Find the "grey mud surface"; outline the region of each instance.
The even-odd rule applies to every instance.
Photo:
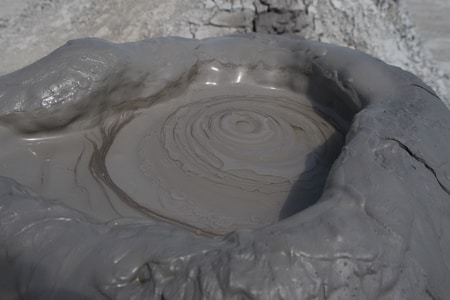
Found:
[[[445,299],[450,293],[450,162],[450,112],[431,89],[415,76],[358,51],[317,42],[264,35],[249,35],[197,40],[174,38],[152,39],[134,43],[117,44],[97,39],[73,40],[27,68],[0,77],[0,136],[2,143],[0,157],[0,289],[3,299],[242,299]]]

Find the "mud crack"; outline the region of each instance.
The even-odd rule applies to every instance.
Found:
[[[406,145],[397,139],[393,138],[383,138],[383,140],[393,141],[399,145],[399,147],[406,151],[411,157],[420,163],[427,169],[431,172],[440,186],[444,191],[445,192],[450,195],[450,190],[442,183],[438,177],[434,168],[429,165],[423,158],[419,156],[415,153]]]

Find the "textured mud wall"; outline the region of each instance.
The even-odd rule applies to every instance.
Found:
[[[172,35],[184,37],[204,38],[239,32],[255,32],[299,35],[304,37],[359,49],[412,72],[422,78],[435,89],[440,96],[447,99],[447,87],[450,82],[433,64],[418,45],[418,41],[410,21],[401,6],[404,1],[384,0],[365,0],[354,2],[339,0],[316,1],[312,0],[254,0],[148,1],[139,0],[129,1],[116,0],[106,1],[81,0],[76,2],[63,0],[33,0],[20,16],[0,20],[0,43],[2,51],[0,55],[0,73],[5,73],[27,65],[65,43],[68,39],[87,37],[98,37],[118,42],[133,41],[151,37]]]

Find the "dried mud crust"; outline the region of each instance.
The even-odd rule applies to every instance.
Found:
[[[199,41],[173,38],[149,40],[130,44],[116,44],[94,39],[73,41],[42,60],[18,72],[0,77],[1,121],[18,135],[33,133],[35,137],[53,132],[58,136],[93,128],[120,129],[121,124],[126,127],[132,111],[156,105],[184,92],[195,77],[211,81],[210,73],[201,73],[201,62],[219,61],[226,65],[247,66],[252,71],[259,64],[290,70],[288,78],[271,73],[270,82],[287,83],[304,92],[327,112],[347,122],[345,144],[333,163],[320,199],[312,206],[274,224],[254,229],[240,229],[221,237],[207,237],[195,234],[167,221],[148,218],[121,218],[104,223],[63,203],[65,199],[47,200],[12,179],[2,177],[0,183],[0,244],[5,251],[0,254],[1,291],[12,297],[58,299],[102,296],[114,299],[316,299],[411,299],[443,299],[449,293],[450,279],[449,256],[450,167],[448,153],[450,137],[449,111],[429,87],[415,76],[360,52],[317,42],[262,35],[247,35],[203,40]],[[108,188],[105,170],[94,166],[97,182]],[[267,83],[267,71],[251,75],[254,81]],[[70,172],[76,176],[82,169],[75,167]],[[103,153],[93,142],[94,153]]]

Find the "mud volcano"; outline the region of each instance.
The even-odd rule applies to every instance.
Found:
[[[387,299],[443,299],[450,291],[450,112],[430,88],[413,75],[357,51],[316,42],[263,35],[246,35],[198,40],[163,38],[119,45],[96,39],[73,40],[36,63],[0,78],[0,176],[0,244],[6,251],[0,253],[0,291],[9,298],[58,299],[107,297],[117,299]]]

